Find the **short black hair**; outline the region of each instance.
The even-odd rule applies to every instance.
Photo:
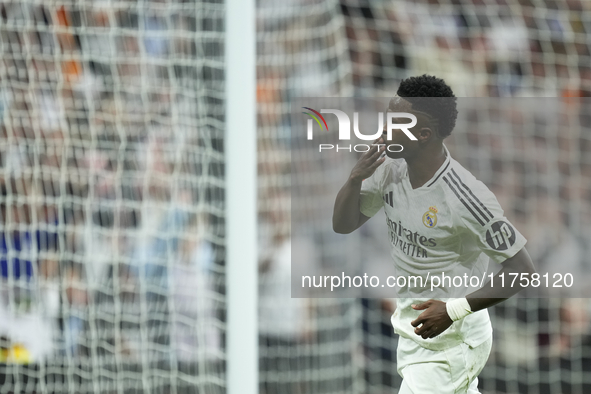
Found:
[[[413,109],[426,113],[438,119],[439,124],[438,131],[440,137],[445,138],[450,135],[455,126],[458,113],[457,108],[457,100],[451,88],[446,84],[444,80],[433,76],[424,74],[424,75],[412,77],[402,80],[398,89],[397,95],[404,98],[412,104]],[[422,100],[417,98],[430,98],[427,100]]]

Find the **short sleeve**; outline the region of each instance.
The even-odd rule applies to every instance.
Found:
[[[382,190],[383,186],[382,184],[384,164],[381,165],[372,175],[372,176],[362,181],[360,196],[360,212],[367,217],[372,217],[383,207]]]
[[[452,188],[459,197],[458,209],[462,221],[468,230],[474,237],[480,249],[497,263],[501,263],[513,256],[523,248],[527,241],[523,235],[516,229],[504,215],[504,212],[493,193],[480,181],[473,182],[470,187],[463,183],[458,178]]]

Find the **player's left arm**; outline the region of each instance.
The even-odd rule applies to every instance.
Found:
[[[525,247],[526,239],[508,220],[493,193],[479,181],[464,182],[462,178],[452,168],[452,173],[445,179],[453,193],[450,200],[456,203],[454,209],[459,219],[458,226],[462,228],[466,236],[472,238],[479,249],[490,257],[492,261],[501,264],[502,268],[494,277],[479,289],[464,297],[445,302],[437,300],[431,300],[412,306],[416,310],[425,310],[411,323],[415,328],[415,333],[425,338],[433,338],[445,331],[454,321],[459,320],[471,313],[484,309],[508,299],[523,289],[519,280],[511,283],[516,286],[497,286],[503,281],[498,276],[512,277],[516,274],[520,278],[524,276],[530,277],[536,270]]]
[[[484,286],[465,297],[470,309],[469,312],[475,312],[489,307],[499,303],[518,293],[518,292],[524,288],[519,285],[503,287],[493,286],[491,284],[501,282],[500,276],[504,274],[504,278],[513,277],[509,274],[517,274],[520,278],[522,273],[530,277],[535,271],[533,263],[525,247],[523,247],[520,251],[502,263],[502,268],[495,276],[492,280],[487,282]],[[416,310],[425,310],[420,316],[411,323],[415,329],[416,334],[426,339],[436,337],[452,325],[453,321],[449,313],[447,305],[445,302],[438,300],[430,300],[420,304],[411,306]]]
[[[536,272],[534,265],[525,247],[523,247],[519,252],[502,263],[502,268],[495,276],[492,280],[487,282],[483,287],[470,294],[466,297],[472,312],[478,311],[487,308],[503,301],[516,294],[524,288],[519,283],[514,286],[501,287],[499,286],[493,287],[491,284],[495,282],[500,284],[501,280],[499,278],[502,274],[505,277],[514,277],[509,274],[517,274],[520,278],[522,273],[529,277]]]

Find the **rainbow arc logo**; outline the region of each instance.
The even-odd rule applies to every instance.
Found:
[[[323,116],[317,111],[311,108],[307,107],[301,107],[303,108],[313,112],[315,114],[313,114],[306,112],[301,112],[304,114],[308,115],[314,119],[318,124],[321,128],[322,131],[324,128],[320,122],[320,120],[318,118],[319,116],[327,130],[328,132],[328,127],[326,122]],[[317,116],[313,115],[316,114]]]

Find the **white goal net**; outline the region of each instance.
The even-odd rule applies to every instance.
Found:
[[[561,106],[554,108],[557,123],[519,126],[519,121],[502,130],[486,111],[475,114],[473,120],[488,126],[470,133],[457,131],[446,142],[454,157],[494,191],[509,218],[528,237],[528,249],[539,269],[550,264],[588,270],[591,220],[591,133],[585,107],[578,106],[576,98],[591,96],[590,46],[591,8],[587,1],[485,0],[382,0],[258,2],[258,37],[259,189],[262,216],[276,221],[274,235],[283,234],[276,216],[288,216],[289,203],[273,204],[288,195],[290,148],[290,105],[295,97],[392,97],[402,78],[427,73],[445,79],[459,97],[561,97]],[[272,332],[261,327],[261,393],[392,393],[401,385],[396,370],[396,340],[389,320],[394,305],[388,300],[347,300],[327,299],[293,301],[292,308],[301,325]],[[490,309],[495,335],[492,355],[479,380],[482,393],[585,393],[591,390],[591,305],[588,299],[512,299]],[[308,256],[319,264],[347,263],[342,242],[326,255]],[[321,359],[330,354],[346,360],[347,368],[335,368],[335,364]],[[330,245],[330,240],[311,237],[312,245]],[[262,303],[270,290],[263,280]],[[309,188],[327,187],[309,179]],[[320,376],[327,380],[323,386],[313,386]],[[273,261],[279,267],[282,261],[278,253]],[[262,279],[274,276],[263,270]],[[262,267],[268,267],[269,259],[262,259]],[[338,319],[332,313],[342,310]],[[346,179],[335,178],[338,185]],[[322,164],[309,161],[308,166]]]
[[[225,253],[224,228],[224,2],[220,0],[0,0],[0,393],[225,393]],[[426,72],[446,79],[458,96],[563,97],[566,103],[591,95],[590,47],[591,9],[588,1],[498,0],[258,0],[257,5],[257,70],[260,282],[259,349],[261,394],[394,393],[401,382],[396,372],[396,340],[389,321],[394,305],[389,299],[289,299],[290,247],[308,249],[307,260],[336,265],[348,256],[337,246],[322,256],[315,244],[337,242],[332,239],[290,239],[290,105],[294,97],[387,97],[393,95],[401,79]],[[491,128],[476,134],[453,134],[448,144],[454,156],[494,190],[509,217],[529,240],[528,248],[536,263],[590,266],[591,202],[591,133],[576,105],[566,105],[560,114],[572,132],[528,128],[516,140]],[[482,393],[591,393],[591,308],[588,300],[510,300],[491,309],[495,333],[493,353],[481,376]],[[490,145],[495,145],[498,157],[490,156]],[[323,187],[310,178],[308,187]]]
[[[224,107],[224,4],[220,1],[0,1],[0,116],[0,191],[0,393],[222,393],[225,389],[223,340],[225,331],[223,163]]]

